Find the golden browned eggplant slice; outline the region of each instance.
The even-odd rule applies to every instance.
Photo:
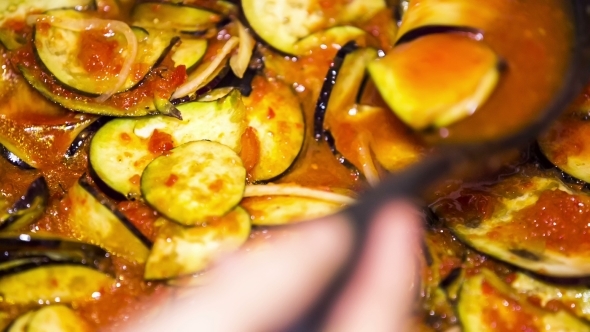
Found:
[[[464,332],[507,331],[567,331],[572,332],[577,331],[581,332],[590,330],[588,323],[571,315],[568,311],[562,310],[555,312],[544,310],[532,304],[524,297],[514,293],[510,287],[489,270],[483,269],[480,273],[467,279],[462,287],[457,308],[462,327]]]
[[[407,10],[406,10],[397,36],[398,40],[405,37],[411,31],[422,28],[429,27],[448,27],[460,29],[465,28],[469,30],[480,31],[484,33],[496,22],[498,18],[510,11],[510,1],[498,0],[491,0],[483,2],[476,2],[468,0],[413,0],[408,2]]]
[[[202,140],[211,140],[225,145],[237,152],[241,150],[241,138],[245,128],[245,110],[239,92],[234,90],[223,98],[209,102],[191,102],[176,106],[183,115],[183,121],[165,116],[158,116],[136,119],[115,119],[106,124],[96,133],[91,142],[89,155],[91,165],[98,176],[109,186],[116,191],[128,197],[139,197],[140,193],[139,180],[146,166],[155,158],[161,154],[177,146],[191,141]]]
[[[367,33],[363,30],[357,27],[345,25],[334,27],[316,32],[296,42],[294,46],[294,55],[304,55],[313,52],[314,49],[321,47],[333,47],[340,48],[350,41],[354,41],[361,45],[365,45],[366,41]]]
[[[551,163],[570,175],[585,182],[590,182],[590,144],[587,143],[590,136],[590,122],[575,116],[565,116],[553,124],[552,127],[539,137],[538,142],[542,152]]]
[[[331,130],[336,141],[336,149],[355,165],[362,168],[362,161],[368,158],[362,154],[374,155],[374,159],[384,168],[388,171],[393,172],[399,171],[417,162],[425,155],[426,151],[424,144],[420,142],[419,138],[387,109],[382,107],[369,107],[358,105],[349,110],[348,114],[341,119],[340,130]],[[345,134],[356,131],[356,136],[350,137]],[[357,150],[347,151],[346,146]]]
[[[384,57],[369,64],[369,72],[383,98],[400,119],[413,128],[419,130],[432,126],[439,127],[447,126],[472,114],[484,103],[494,90],[500,77],[500,61],[494,52],[485,44],[460,34],[432,34],[398,46]]]
[[[454,198],[440,201],[435,211],[451,228],[460,239],[476,249],[506,262],[543,275],[569,277],[590,275],[590,225],[588,221],[590,214],[590,196],[581,192],[574,191],[552,177],[532,177],[514,176],[504,180],[487,191],[467,190],[457,193]]]
[[[83,10],[94,9],[96,6],[96,0],[45,0],[41,1],[37,0],[8,0],[0,2],[0,25],[9,20],[17,20],[21,19],[24,20],[27,15],[33,12],[42,12],[55,9],[72,8],[79,10]]]
[[[26,330],[28,323],[34,314],[36,310],[32,310],[30,311],[25,313],[16,318],[13,322],[12,321],[5,331],[9,332],[26,332]]]
[[[243,199],[240,205],[249,212],[251,216],[252,224],[258,226],[270,226],[288,224],[324,217],[340,211],[346,205],[312,198],[287,196],[263,196],[261,197],[251,197]]]
[[[36,310],[30,311],[18,317],[8,330],[8,332],[90,332],[92,330],[88,323],[82,319],[69,307],[62,305],[49,305]]]
[[[250,216],[244,209],[237,207],[223,217],[212,219],[205,224],[194,227],[184,227],[173,222],[161,218],[158,222],[162,224],[146,265],[144,277],[149,280],[154,279],[168,279],[196,273],[207,268],[217,259],[236,250],[248,239],[250,232]]]
[[[526,296],[532,301],[538,301],[538,305],[551,310],[558,308],[565,308],[580,317],[590,321],[590,302],[587,300],[590,299],[590,289],[584,285],[568,285],[568,283],[576,283],[576,281],[566,281],[561,284],[551,283],[539,280],[527,274],[518,271],[511,279],[509,284],[515,291]]]
[[[74,301],[89,300],[98,293],[115,286],[115,278],[104,273],[82,265],[63,263],[59,264],[48,264],[18,272],[7,274],[0,277],[0,289],[2,302],[11,304],[28,305],[40,303],[53,303],[57,302],[68,303]]]
[[[66,198],[70,207],[67,221],[77,239],[99,246],[114,255],[136,262],[144,263],[148,255],[151,242],[121,213],[117,210],[115,206],[105,199],[82,177],[68,192]]]
[[[252,181],[259,181],[272,179],[280,175],[288,169],[297,157],[303,145],[305,126],[303,115],[299,100],[289,86],[279,81],[258,76],[252,81],[253,91],[250,96],[243,99],[246,109],[247,125],[252,128],[259,143],[258,161],[249,172]]]
[[[175,48],[173,53],[172,58],[176,66],[184,65],[188,71],[194,68],[201,60],[205,54],[207,50],[208,42],[206,39],[198,38],[191,38],[187,36],[183,36],[180,40],[181,41],[180,45]]]
[[[173,30],[186,33],[197,34],[209,28],[213,27],[222,20],[223,15],[206,8],[196,6],[184,5],[182,2],[174,1],[167,2],[166,1],[138,1],[132,10],[131,17],[132,24],[138,26],[146,28]]]
[[[220,143],[209,141],[192,141],[179,146],[156,158],[146,167],[141,177],[141,189],[144,199],[157,211],[168,218],[181,224],[190,226],[208,223],[210,219],[222,217],[236,206],[242,200],[246,179],[246,171],[240,158],[235,151]]]
[[[109,22],[104,25],[112,29],[112,33],[106,37],[104,32],[100,28],[88,29],[85,20],[91,20],[90,16],[74,10],[55,10],[40,16],[35,24],[34,39],[35,51],[45,68],[63,84],[73,90],[95,95],[123,92],[137,85],[168,53],[177,41],[174,34],[160,30],[149,30],[123,25],[110,27]],[[99,55],[98,50],[92,48],[92,41],[104,43],[107,47],[103,50],[107,55]],[[119,78],[123,73],[125,67],[131,67],[122,84],[118,84]],[[106,64],[101,64],[101,56],[108,56],[110,63]],[[112,90],[115,85],[119,85],[116,90]]]
[[[39,219],[45,211],[49,200],[49,189],[45,178],[42,176],[32,182],[27,190],[11,207],[4,210],[0,202],[0,225],[0,231],[12,231],[22,229],[30,225]]]
[[[381,0],[361,0],[324,2],[315,0],[285,0],[271,1],[247,0],[242,2],[242,9],[246,18],[256,34],[270,46],[282,52],[289,54],[296,54],[295,45],[298,41],[318,31],[338,25],[342,25],[353,22],[360,23],[370,18],[386,6],[385,1]]]

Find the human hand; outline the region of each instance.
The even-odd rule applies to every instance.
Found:
[[[213,271],[214,277],[210,284],[194,290],[160,311],[156,317],[128,330],[136,331],[281,331],[297,320],[318,298],[340,270],[350,255],[353,241],[353,227],[345,214],[339,214],[311,222],[275,229],[270,234],[269,238],[223,263]],[[402,331],[407,328],[407,319],[416,292],[418,264],[415,253],[418,253],[421,216],[410,204],[395,201],[381,209],[376,215],[369,230],[367,244],[360,261],[349,282],[331,310],[323,330],[328,331]]]

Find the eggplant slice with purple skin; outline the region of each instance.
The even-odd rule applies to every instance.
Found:
[[[248,240],[251,228],[250,216],[242,207],[236,207],[224,216],[202,225],[187,227],[182,226],[177,223],[161,218],[157,222],[160,226],[157,237],[146,264],[144,278],[149,280],[166,279],[176,278],[197,273],[207,269],[218,259],[235,251]]]
[[[65,263],[78,264],[99,270],[108,274],[112,274],[112,264],[110,256],[105,250],[97,246],[91,244],[58,237],[46,235],[28,234],[0,234],[0,263],[5,263],[12,262],[16,260],[23,260],[24,265],[18,264],[21,268],[18,272],[22,271],[25,266],[34,267],[52,263]],[[29,264],[38,262],[36,266]],[[5,269],[2,275],[7,274]]]
[[[64,155],[66,159],[67,158],[72,158],[77,155],[77,154],[86,142],[90,141],[96,132],[112,118],[108,117],[100,117],[89,125],[83,129],[78,134],[71,143],[68,148]]]
[[[49,331],[60,332],[64,331],[89,332],[93,330],[88,323],[81,318],[70,308],[61,304],[55,304],[28,311],[20,316],[6,328],[6,332],[44,332]]]
[[[41,15],[57,23],[48,23],[39,19],[44,24],[35,24],[33,35],[34,49],[38,59],[45,69],[50,73],[64,86],[73,91],[84,94],[97,96],[109,92],[118,79],[118,75],[107,76],[101,79],[97,79],[96,75],[87,71],[86,65],[80,58],[81,39],[89,37],[84,35],[84,29],[71,28],[72,22],[82,22],[94,16],[74,10],[54,10]],[[118,93],[129,90],[136,86],[162,61],[179,39],[172,32],[134,27],[130,27],[131,33],[137,42],[137,54],[130,64],[133,70],[117,90],[111,92]],[[126,45],[130,43],[121,31],[115,29],[109,41],[118,45]],[[121,47],[119,51],[121,56],[125,58],[129,57],[130,47]]]
[[[15,304],[34,304],[41,300],[45,303],[54,302],[66,303],[77,300],[89,298],[95,292],[99,292],[106,287],[111,287],[115,283],[110,255],[102,249],[94,245],[53,236],[32,234],[2,234],[0,238],[0,296],[4,302]]]
[[[259,146],[259,160],[248,173],[251,181],[268,181],[276,178],[287,171],[297,158],[302,148],[305,134],[305,124],[302,109],[300,103],[291,87],[279,80],[274,80],[261,76],[256,76],[252,81],[253,91],[251,96],[243,98],[246,111],[247,126],[253,131]],[[274,91],[267,95],[266,91]]]
[[[439,201],[434,207],[435,211],[461,241],[482,252],[510,264],[544,276],[569,278],[587,276],[590,272],[590,246],[586,240],[587,235],[590,198],[588,194],[566,186],[551,170],[545,174],[528,177],[519,175],[504,178],[495,186],[480,188],[466,188],[452,197]],[[474,209],[474,202],[478,202],[479,209]]]
[[[158,1],[138,1],[132,10],[131,19],[133,25],[145,28],[171,30],[187,34],[198,35],[206,33],[208,29],[214,28],[218,24],[224,21],[224,15],[211,9],[196,6],[186,5],[181,3]]]
[[[551,331],[590,331],[590,326],[588,322],[575,316],[568,309],[554,310],[543,309],[531,303],[527,296],[516,292],[498,276],[490,270],[484,268],[477,274],[467,278],[461,289],[457,306],[457,312],[464,332],[471,332],[504,331],[512,327],[516,327],[520,330]],[[494,326],[490,324],[489,320],[493,318]]]
[[[587,101],[580,105],[577,105],[567,111],[547,130],[537,140],[540,149],[543,154],[550,163],[569,175],[586,183],[590,183],[590,147],[587,143],[590,136],[590,122],[588,117],[590,106]]]
[[[165,116],[157,116],[146,118],[121,118],[112,120],[103,126],[94,136],[90,144],[89,159],[94,170],[103,182],[113,189],[128,198],[136,198],[141,196],[139,179],[145,168],[158,154],[151,151],[149,146],[151,138],[164,137],[168,138],[174,147],[194,140],[209,140],[219,142],[238,152],[241,148],[241,138],[246,128],[246,113],[240,93],[233,89],[225,97],[209,102],[191,102],[178,105],[178,109],[184,114],[184,121]]]
[[[68,216],[68,223],[79,240],[93,244],[105,249],[111,254],[139,263],[144,263],[146,259],[152,244],[150,240],[138,230],[132,222],[110,201],[88,182],[86,176],[82,176],[74,186],[70,188],[66,197],[71,205]]]
[[[416,130],[421,130],[432,127],[444,127],[460,120],[472,114],[485,102],[494,90],[501,76],[502,62],[492,49],[485,44],[462,34],[450,33],[430,34],[402,44],[396,47],[384,57],[371,62],[368,68],[371,76],[386,103],[399,118],[410,127]]]
[[[94,10],[96,7],[96,0],[52,0],[48,1],[30,0],[19,0],[17,1],[4,1],[0,2],[0,25],[9,20],[25,17],[27,13],[36,12],[43,12],[54,9],[73,8],[81,11],[84,10]]]
[[[49,189],[44,177],[39,177],[32,183],[24,194],[9,208],[6,211],[0,212],[0,232],[5,231],[9,231],[22,229],[30,225],[40,218],[45,211],[49,198]]]
[[[321,1],[313,0],[280,0],[276,1],[264,0],[242,0],[241,4],[244,15],[249,25],[260,39],[273,48],[285,54],[296,55],[298,51],[296,45],[300,40],[317,32],[339,25],[345,25],[352,22],[360,23],[369,19],[382,9],[386,8],[385,0],[361,0],[343,1],[329,6],[334,8],[324,8]],[[337,12],[335,19],[327,20],[326,11]]]

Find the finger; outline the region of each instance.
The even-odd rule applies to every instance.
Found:
[[[277,330],[296,319],[330,281],[338,268],[342,265],[348,255],[352,237],[351,229],[344,216],[338,215],[324,220],[289,228],[282,232],[275,232],[271,237],[281,237],[269,245],[239,255],[216,270],[214,280],[211,284],[196,291],[183,301],[172,305],[158,315],[158,319],[142,326],[129,329],[135,331],[270,331]]]
[[[412,302],[416,292],[417,262],[415,258],[419,248],[418,244],[421,222],[421,218],[413,206],[400,202],[387,205],[378,214],[369,232],[368,246],[362,254],[358,269],[353,276],[350,282],[339,299],[328,321],[326,331],[336,331],[340,332],[353,331],[403,331]]]

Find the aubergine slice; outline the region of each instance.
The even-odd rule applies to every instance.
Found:
[[[359,104],[354,92],[362,90],[367,83],[366,71],[367,65],[377,57],[377,51],[371,48],[361,48],[346,54],[340,66],[337,70],[337,75],[331,91],[327,95],[327,104],[323,94],[317,104],[326,105],[322,127],[315,132],[328,132],[333,140],[333,151],[340,155],[358,169],[370,180],[371,177],[379,177],[376,162],[389,171],[398,171],[419,160],[424,152],[424,148],[415,135],[388,110],[383,107],[368,106]],[[317,107],[316,119],[321,119],[322,107]]]
[[[74,8],[78,10],[88,10],[96,8],[96,0],[52,0],[48,1],[30,0],[16,0],[14,1],[4,1],[0,2],[0,25],[12,19],[20,19],[24,20],[27,15],[33,12],[42,12],[55,9],[68,8]]]
[[[131,17],[132,24],[141,27],[155,29],[173,30],[186,33],[197,34],[215,26],[223,19],[223,15],[210,9],[178,3],[155,1],[146,1],[137,3],[132,10]]]
[[[132,44],[121,31],[113,29],[113,33],[107,36],[98,29],[85,29],[81,26],[73,26],[70,21],[78,23],[90,17],[86,14],[71,10],[60,10],[48,12],[44,16],[51,18],[35,25],[33,36],[35,51],[40,61],[48,72],[52,74],[61,84],[75,91],[92,95],[123,92],[135,86],[166,56],[177,41],[174,34],[158,30],[147,30],[135,27],[131,28],[136,44]],[[131,71],[123,83],[115,91],[111,90],[117,83],[122,71],[120,66],[131,66]],[[102,48],[98,50],[92,48],[94,44],[84,41],[89,39],[99,41]],[[109,56],[110,65],[101,63],[101,57]],[[127,64],[127,57],[135,57]],[[101,55],[96,54],[101,51]]]
[[[517,292],[531,298],[538,299],[541,307],[554,307],[559,306],[566,307],[577,316],[590,321],[590,304],[587,299],[590,298],[590,289],[584,285],[568,285],[567,281],[562,284],[553,283],[539,280],[527,274],[518,271],[511,279],[510,286]]]
[[[243,208],[237,207],[223,217],[212,220],[206,224],[194,227],[184,227],[175,223],[162,218],[159,222],[163,224],[158,233],[146,265],[144,277],[149,280],[156,279],[168,279],[197,273],[207,268],[219,258],[236,250],[249,238],[251,228],[250,221],[250,216]]]
[[[9,304],[26,305],[40,303],[51,303],[56,302],[69,303],[73,301],[89,300],[98,293],[114,286],[116,280],[112,276],[80,264],[55,263],[43,265],[19,272],[3,275],[0,279],[0,289],[2,301]]]
[[[93,136],[100,128],[111,119],[107,117],[100,117],[90,123],[86,126],[81,127],[76,130],[76,134],[73,140],[72,140],[64,154],[64,157],[71,158],[75,156],[80,150]]]
[[[580,119],[574,116],[564,116],[558,120],[544,133],[538,139],[539,148],[551,163],[570,175],[585,182],[590,182],[590,148],[586,143],[587,138],[590,137],[590,122],[584,119]]]
[[[82,177],[68,192],[66,198],[70,206],[68,217],[68,223],[77,239],[96,245],[106,250],[110,253],[138,263],[144,263],[148,255],[151,243],[134,225],[131,221],[95,189]]]
[[[4,252],[0,259],[3,268],[0,271],[0,275],[5,275],[45,265],[52,264],[77,264],[98,270],[107,274],[112,274],[112,265],[110,255],[103,249],[97,246],[86,243],[48,235],[30,234],[2,234],[0,237],[0,251]]]
[[[34,181],[23,195],[6,211],[0,212],[0,231],[5,231],[18,230],[30,225],[39,219],[45,211],[49,200],[49,189],[44,177],[41,176]]]
[[[316,32],[338,25],[343,25],[351,23],[362,23],[386,7],[385,0],[356,0],[344,2],[326,3],[315,0],[280,0],[276,1],[244,0],[242,4],[242,10],[249,24],[257,35],[270,46],[284,53],[293,55],[297,53],[295,46],[298,41]]]
[[[360,28],[348,25],[343,25],[316,32],[296,42],[294,46],[294,54],[301,56],[313,52],[314,49],[326,46],[338,45],[340,47],[351,41],[353,41],[360,45],[366,44],[367,33]]]
[[[71,309],[64,305],[55,304],[53,305],[45,306],[39,309],[29,311],[18,317],[7,330],[7,332],[37,332],[52,331],[59,332],[63,331],[80,332],[89,332],[93,330],[86,321],[81,318]]]
[[[265,196],[260,197],[254,197],[244,198],[240,204],[240,206],[247,210],[251,216],[251,221],[254,226],[271,226],[289,224],[320,218],[336,213],[344,208],[347,205],[312,198],[285,196]]]
[[[457,309],[461,324],[464,332],[476,331],[480,332],[493,331],[590,331],[590,326],[587,322],[576,317],[565,310],[554,312],[542,309],[528,302],[527,298],[515,293],[507,284],[489,270],[483,269],[480,274],[470,277],[464,282],[460,294]]]
[[[66,115],[60,119],[56,119],[56,124],[35,124],[19,123],[18,120],[2,123],[2,129],[8,128],[16,122],[16,130],[8,130],[0,134],[0,155],[14,165],[24,170],[38,169],[42,169],[53,164],[53,162],[60,162],[58,155],[73,156],[83,143],[106,119],[99,119],[93,116],[76,116]],[[51,153],[57,153],[49,158],[45,153],[49,153],[44,140],[52,140]],[[32,117],[37,114],[34,113],[26,115]],[[35,144],[30,144],[31,141],[35,141]]]
[[[146,166],[160,154],[174,147],[191,141],[202,140],[210,140],[224,144],[237,152],[241,150],[241,138],[245,128],[245,110],[239,92],[234,90],[226,96],[218,100],[210,102],[193,102],[182,104],[177,106],[183,115],[183,121],[165,116],[157,116],[138,119],[114,119],[99,129],[93,138],[90,145],[89,159],[93,169],[103,182],[116,191],[128,197],[137,197],[141,194],[139,180]]]
[[[190,226],[209,223],[212,219],[222,217],[236,206],[242,200],[246,179],[246,171],[240,158],[234,150],[220,143],[209,141],[193,141],[181,145],[154,159],[145,169],[141,177],[141,189],[144,199],[157,211],[168,218],[183,225]]]
[[[36,310],[31,310],[19,316],[13,321],[9,323],[9,325],[2,331],[11,332],[26,332],[27,325],[30,319],[33,315],[35,311]]]
[[[258,155],[258,162],[248,171],[251,181],[260,181],[273,179],[285,172],[296,159],[303,145],[305,129],[303,114],[300,103],[292,89],[283,82],[276,80],[271,80],[261,76],[256,76],[252,82],[253,92],[249,97],[243,98],[246,109],[247,125],[252,128],[258,142],[259,151],[246,151],[242,153],[253,153]]]
[[[44,72],[27,67],[22,64],[18,64],[17,68],[29,84],[42,95],[49,100],[69,110],[85,113],[119,117],[131,117],[148,115],[169,114],[169,110],[163,109],[157,107],[155,98],[152,96],[144,96],[140,92],[140,97],[130,105],[125,105],[128,92],[134,92],[137,88],[128,91],[114,96],[105,103],[97,101],[95,97],[79,94],[67,89],[61,87],[57,81]],[[113,99],[118,101],[112,102]]]
[[[25,170],[30,170],[35,169],[36,163],[27,154],[27,153],[18,148],[8,140],[0,137],[0,155],[10,163],[13,165]]]
[[[207,102],[216,101],[223,98],[227,96],[235,90],[236,88],[232,86],[229,86],[225,87],[219,87],[215,89],[211,90],[204,94],[199,96],[197,100],[197,101],[202,102]]]
[[[196,38],[190,38],[184,36],[180,38],[180,44],[174,49],[174,53],[172,55],[172,59],[177,67],[182,65],[186,67],[187,72],[189,72],[199,63],[206,53],[208,45],[208,41],[206,39]]]
[[[383,58],[375,60],[368,65],[369,72],[384,100],[399,118],[409,126],[417,130],[421,130],[430,127],[444,127],[469,116],[481,106],[493,92],[500,78],[501,62],[497,56],[487,45],[460,34],[434,34],[425,36],[398,46]]]
[[[585,276],[590,274],[590,240],[585,239],[588,235],[588,220],[590,201],[589,195],[568,188],[558,180],[552,177],[538,176],[527,178],[523,176],[513,176],[486,190],[465,189],[454,198],[439,202],[434,210],[462,241],[480,251],[509,263],[542,275],[565,277]]]
[[[424,27],[446,27],[455,28],[459,30],[466,28],[469,30],[478,30],[484,33],[492,28],[494,24],[498,24],[498,18],[506,13],[511,11],[511,6],[510,2],[499,0],[491,0],[484,3],[477,3],[467,0],[414,0],[408,2],[407,8],[404,13],[400,28],[397,35],[398,41],[406,36],[408,33]]]

